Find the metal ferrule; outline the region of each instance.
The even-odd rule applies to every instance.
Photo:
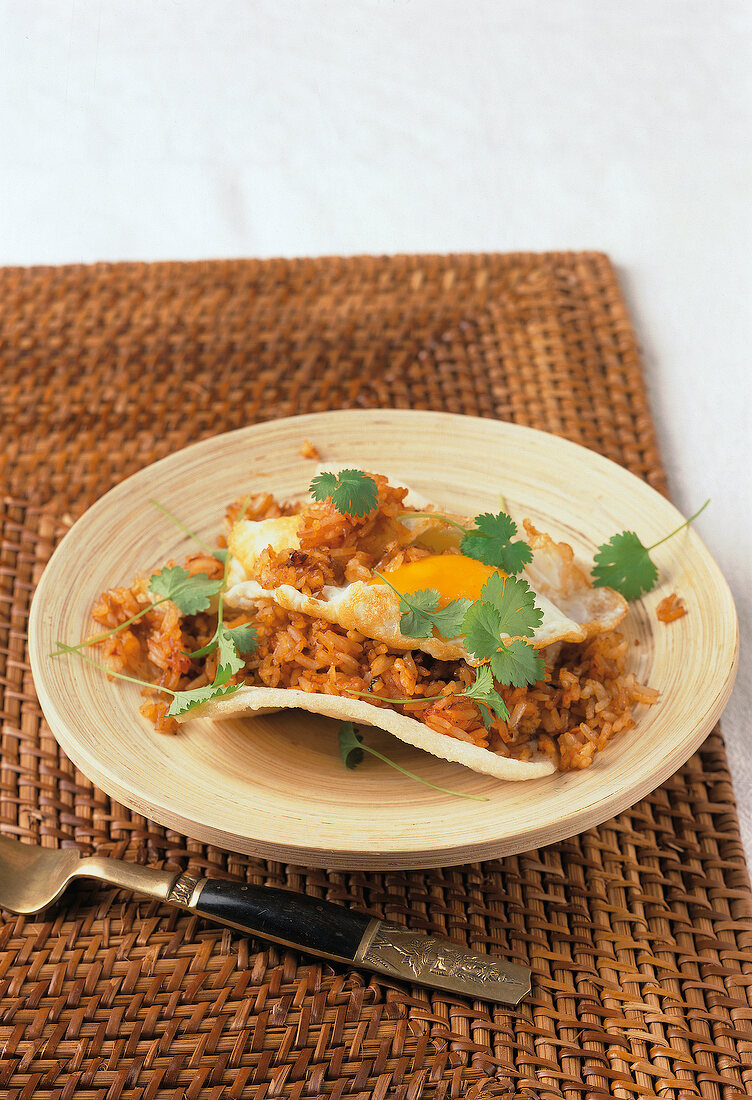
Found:
[[[173,883],[165,901],[185,908],[192,909],[196,906],[200,895],[208,879],[200,878],[184,873],[179,876]]]

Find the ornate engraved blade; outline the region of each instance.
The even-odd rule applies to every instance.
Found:
[[[527,968],[484,954],[474,954],[447,940],[411,931],[396,925],[374,920],[365,933],[354,959],[356,963],[392,977],[495,1002],[516,1004],[531,991],[530,972]]]

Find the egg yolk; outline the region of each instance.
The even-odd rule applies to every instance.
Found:
[[[479,599],[482,587],[492,574],[497,572],[504,576],[503,572],[460,554],[446,554],[429,556],[403,565],[394,570],[384,574],[395,587],[405,594],[422,589],[432,589],[440,593],[439,607],[444,607],[455,598]],[[370,584],[384,583],[376,577]]]

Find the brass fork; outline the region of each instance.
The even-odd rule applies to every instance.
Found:
[[[46,849],[0,836],[0,906],[18,914],[32,914],[44,908],[59,898],[69,884],[76,878],[88,878],[145,894],[163,901],[170,901],[177,879],[185,876],[99,856],[82,857],[78,851],[71,849],[60,850]]]
[[[160,870],[101,856],[82,857],[77,851],[45,849],[0,836],[0,907],[22,914],[32,914],[54,902],[75,878],[87,878],[123,888],[187,909],[202,917],[258,937],[392,977],[495,1002],[516,1004],[531,990],[529,969],[485,954],[475,954],[448,940],[417,933],[314,897],[275,888]]]

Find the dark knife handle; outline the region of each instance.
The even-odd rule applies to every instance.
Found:
[[[308,951],[324,957],[349,962],[353,961],[366,931],[372,922],[371,918],[327,901],[277,888],[210,879],[190,899],[189,906],[196,914],[268,940]]]
[[[215,879],[199,879],[184,873],[170,883],[165,893],[151,891],[154,895],[192,911],[198,915],[249,934],[333,960],[356,965],[401,980],[502,1003],[516,1004],[530,992],[530,969],[466,949],[446,939],[392,925],[329,902],[306,895],[275,888]],[[147,868],[137,868],[141,879]],[[162,877],[164,872],[149,872]],[[145,889],[143,882],[134,888]]]

